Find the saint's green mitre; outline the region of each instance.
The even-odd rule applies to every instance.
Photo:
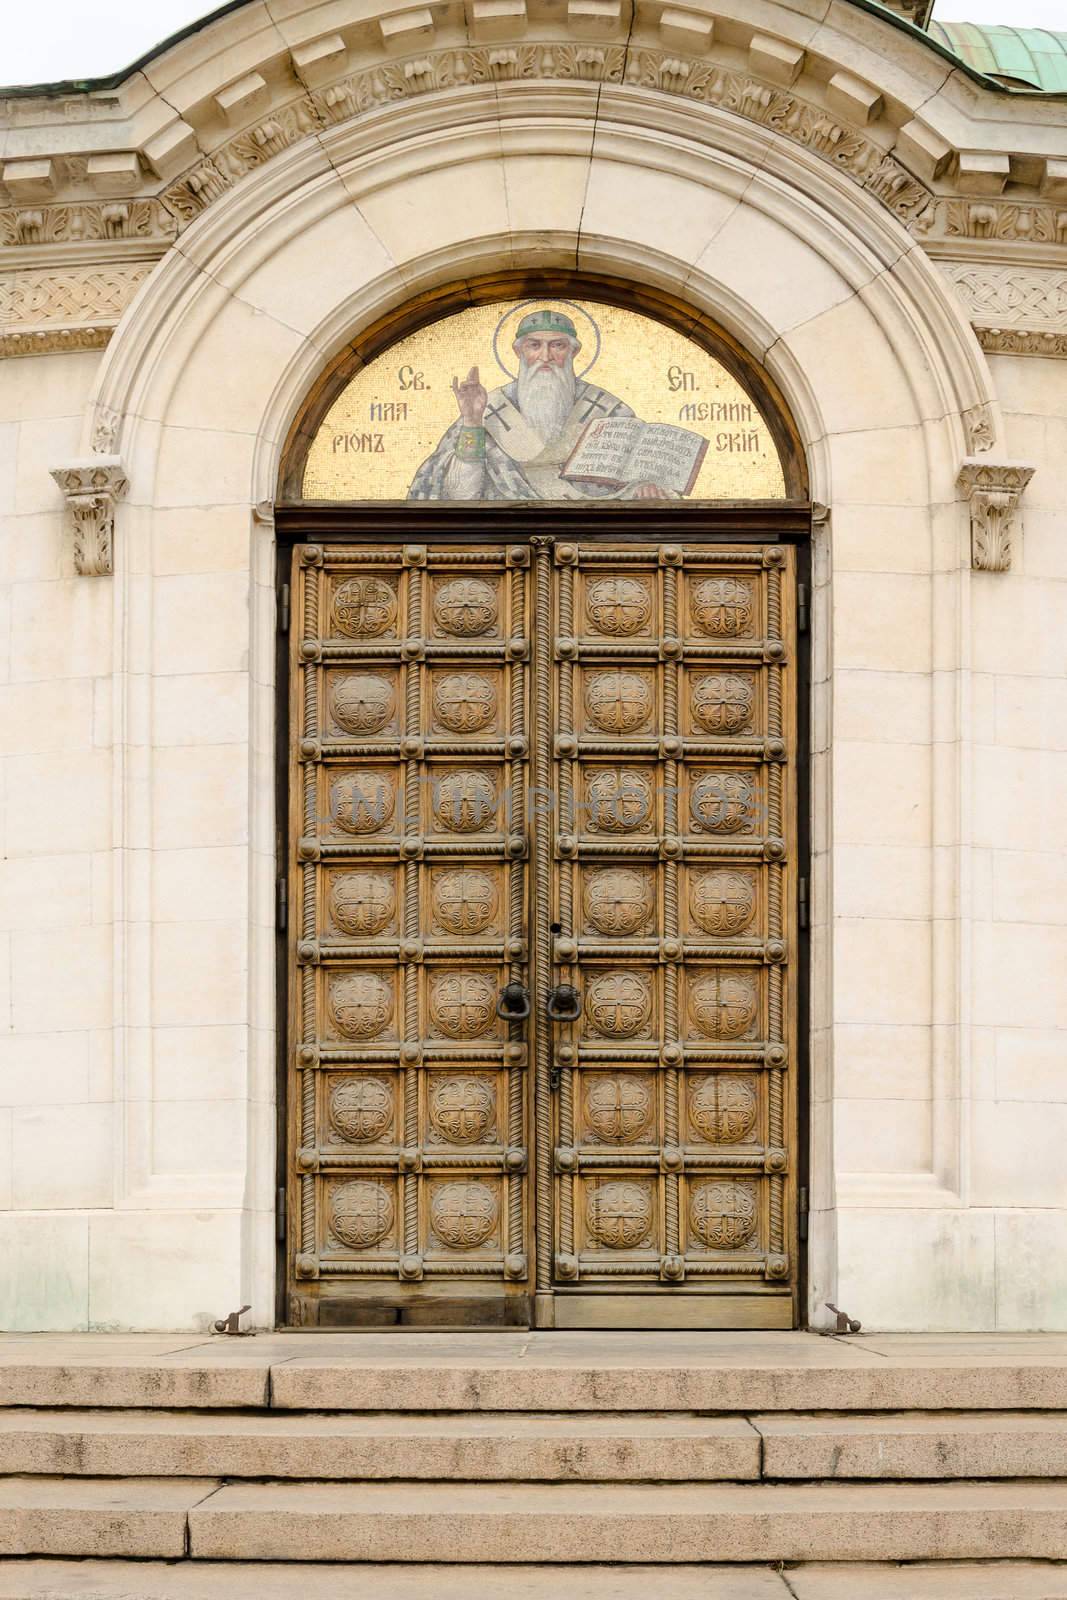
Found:
[[[528,335],[544,333],[568,336],[577,341],[576,327],[569,317],[560,312],[547,309],[543,309],[529,313],[520,321],[516,335],[516,341]]]

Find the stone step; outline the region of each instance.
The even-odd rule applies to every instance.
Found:
[[[0,1405],[185,1409],[256,1408],[351,1411],[519,1411],[785,1413],[794,1411],[1009,1410],[1067,1410],[1067,1358],[1062,1339],[1041,1335],[1013,1337],[878,1335],[851,1340],[824,1339],[808,1333],[573,1333],[403,1334],[277,1334],[237,1340],[189,1335],[0,1336]]]
[[[1002,1561],[987,1564],[940,1562],[932,1565],[852,1564],[791,1566],[782,1574],[767,1566],[574,1567],[302,1564],[185,1562],[60,1561],[23,1558],[0,1564],[0,1600],[219,1600],[324,1600],[468,1600],[477,1595],[507,1596],[507,1600],[556,1600],[579,1593],[583,1600],[1067,1600],[1067,1568],[1041,1563]]]
[[[1060,1484],[599,1485],[282,1482],[219,1484],[210,1480],[23,1477],[0,1480],[0,1555],[175,1558],[187,1553],[195,1560],[400,1563],[684,1564],[708,1562],[989,1560],[1009,1554],[1016,1559],[1067,1560],[1067,1487]]]
[[[0,1473],[227,1478],[518,1480],[756,1480],[760,1470],[760,1436],[745,1419],[626,1415],[477,1414],[469,1416],[174,1412],[16,1409],[0,1414]]]
[[[1067,1487],[1059,1484],[594,1485],[588,1484],[291,1483],[227,1484],[193,1506],[189,1514],[189,1551],[194,1558],[390,1562],[585,1562],[648,1563],[982,1559],[1001,1557],[1067,1559]]]
[[[1067,1478],[1067,1412],[916,1413],[912,1412],[856,1416],[755,1416],[748,1419],[763,1439],[761,1476],[769,1480],[882,1479],[890,1480],[1037,1479]]]
[[[145,1478],[139,1479],[77,1479],[53,1477],[13,1477],[0,1480],[0,1556],[29,1555],[111,1557],[181,1557],[187,1552],[188,1510],[219,1486],[214,1480]]]

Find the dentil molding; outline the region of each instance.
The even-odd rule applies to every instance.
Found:
[[[964,460],[956,483],[970,507],[972,567],[986,571],[1005,571],[1011,568],[1014,536],[1018,530],[1018,511],[1022,494],[1034,473],[1035,468],[1019,463],[994,463],[983,458],[971,457]]]
[[[113,537],[115,504],[128,490],[128,479],[120,457],[116,455],[100,454],[51,469],[51,474],[67,501],[72,529],[75,569],[80,576],[110,576],[113,571]]]

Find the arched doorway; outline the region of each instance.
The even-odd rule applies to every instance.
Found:
[[[803,642],[797,627],[810,527],[802,452],[774,386],[720,330],[668,298],[608,281],[550,279],[463,285],[372,330],[333,363],[293,423],[277,504],[290,692],[278,749],[288,807],[289,925],[284,955],[288,1318],[298,1325],[792,1327],[800,1304],[801,957]]]

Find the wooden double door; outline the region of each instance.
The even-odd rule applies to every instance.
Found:
[[[796,701],[794,549],[784,544],[556,540],[537,535],[486,546],[451,542],[297,545],[292,554],[288,973],[287,1320],[301,1326],[791,1327],[797,1303]]]

